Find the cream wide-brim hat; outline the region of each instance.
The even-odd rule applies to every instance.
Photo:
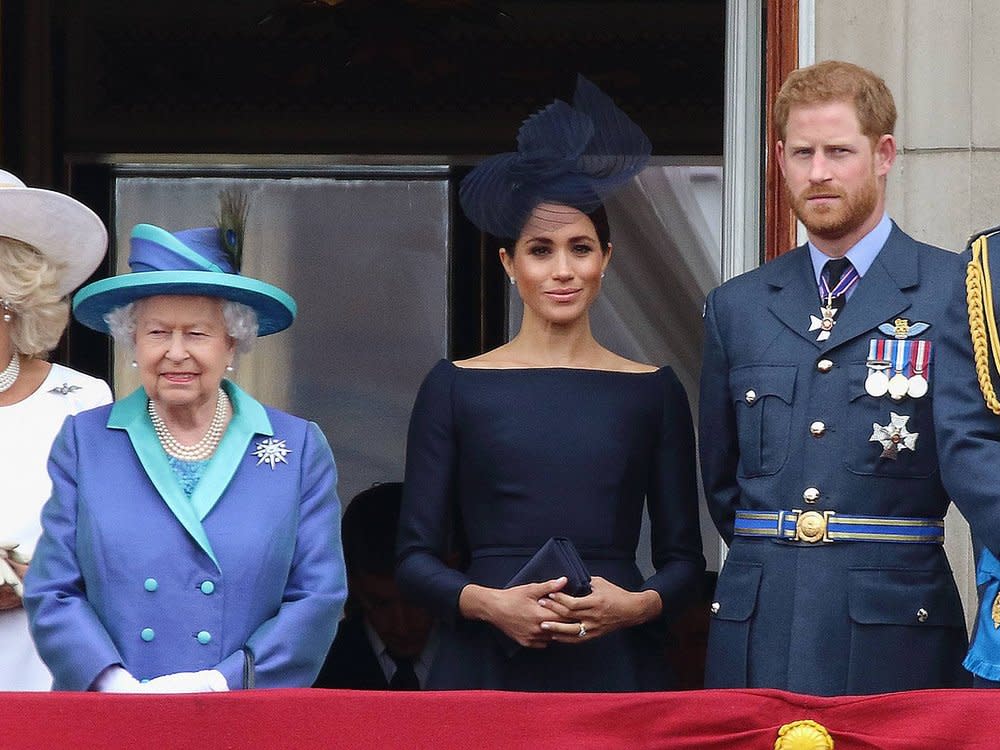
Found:
[[[62,296],[67,295],[83,283],[97,268],[106,252],[108,244],[107,231],[102,221],[93,211],[69,196],[54,191],[27,187],[17,176],[0,169],[0,236],[6,236],[30,245],[61,268],[57,289]]]

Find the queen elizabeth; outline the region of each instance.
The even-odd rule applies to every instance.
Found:
[[[297,313],[294,299],[276,287],[237,273],[243,234],[235,220],[218,227],[171,232],[143,223],[131,235],[130,273],[92,283],[76,295],[73,312],[84,325],[109,333],[133,355],[142,387],[112,405],[68,418],[55,442],[49,464],[54,490],[42,513],[43,534],[25,583],[25,603],[37,649],[54,676],[54,689],[129,692],[187,692],[312,685],[333,638],[346,595],[334,458],[318,425],[262,405],[225,377],[238,354],[245,352],[256,337],[288,328]]]

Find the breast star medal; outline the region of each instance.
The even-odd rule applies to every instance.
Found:
[[[868,441],[880,443],[883,448],[880,458],[896,460],[900,451],[908,449],[914,452],[919,433],[908,431],[906,426],[910,415],[899,415],[891,411],[889,424],[883,426],[873,422],[873,433]]]
[[[995,629],[1000,629],[1000,594],[999,592],[992,603],[991,612],[991,617]]]
[[[267,438],[257,443],[252,455],[258,459],[256,466],[267,464],[273,471],[277,463],[288,463],[286,459],[291,450],[286,447],[286,441]]]

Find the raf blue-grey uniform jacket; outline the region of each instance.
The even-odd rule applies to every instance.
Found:
[[[856,694],[964,685],[968,677],[960,665],[967,644],[963,610],[946,555],[941,545],[849,541],[810,544],[733,535],[736,510],[830,510],[843,514],[942,519],[950,503],[940,473],[935,436],[935,381],[933,345],[956,284],[962,282],[959,257],[911,239],[894,225],[888,240],[840,313],[829,340],[820,342],[808,325],[819,310],[818,290],[806,245],[712,291],[705,310],[705,348],[700,401],[701,470],[711,514],[730,551],[718,582],[710,633],[705,687],[770,687],[817,695]],[[919,338],[931,341],[930,392],[921,398],[872,397],[865,389],[869,340],[889,338],[877,326],[901,318],[931,324]],[[901,450],[895,460],[880,457],[884,446],[871,440],[874,425],[888,425],[891,413],[909,417],[906,429],[918,434],[915,450]]]
[[[938,436],[944,481],[956,502],[966,513],[979,547],[976,580],[980,602],[970,651],[964,663],[967,669],[981,677],[994,682],[1000,681],[1000,631],[995,626],[993,606],[1000,594],[1000,478],[1000,418],[988,409],[982,395],[975,368],[969,325],[968,307],[965,284],[956,288],[949,311],[948,334],[941,342],[938,360],[940,382],[936,397],[939,403]],[[995,230],[987,230],[991,258],[994,316],[1000,317],[1000,272],[1000,234]],[[1000,386],[1000,376],[993,362],[991,345],[989,370],[994,387]],[[971,250],[961,256],[963,271],[972,258]]]
[[[252,664],[257,687],[308,687],[315,680],[335,632],[347,593],[339,532],[340,508],[336,492],[336,470],[328,442],[315,424],[263,406],[232,384],[224,382],[235,412],[224,436],[190,500],[184,495],[146,415],[146,395],[141,389],[119,402],[68,418],[54,444],[49,464],[54,490],[42,513],[43,533],[25,581],[25,603],[38,652],[53,674],[55,690],[86,690],[107,666],[121,664],[140,680],[181,671],[218,669],[233,689],[245,686],[245,672]]]

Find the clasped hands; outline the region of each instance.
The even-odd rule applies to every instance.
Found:
[[[495,591],[492,616],[485,617],[521,646],[532,648],[544,648],[553,642],[581,643],[617,630],[644,622],[658,615],[662,606],[659,595],[653,591],[630,592],[599,576],[593,576],[591,583],[593,592],[583,597],[573,597],[561,592],[567,581],[564,577],[537,584],[528,584]]]

